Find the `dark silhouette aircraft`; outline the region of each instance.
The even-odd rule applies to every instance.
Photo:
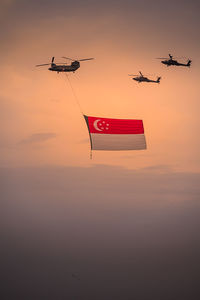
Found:
[[[163,64],[169,66],[182,66],[189,67],[191,66],[191,62],[192,62],[189,58],[188,61],[186,64],[178,62],[177,60],[174,60],[172,55],[170,53],[169,55],[170,59],[166,58],[156,58],[161,60],[162,65]],[[162,60],[162,59],[164,59],[166,60]]]
[[[138,76],[133,78],[131,78],[139,83],[143,82],[147,82],[160,83],[160,81],[161,77],[158,77],[157,80],[152,80],[146,77],[139,71],[140,75],[140,76],[132,74],[129,74],[129,76]]]
[[[36,67],[44,66],[49,65],[50,65],[50,68],[48,70],[52,71],[56,71],[57,73],[62,72],[75,72],[79,67],[80,69],[80,61],[92,60],[95,58],[89,58],[77,60],[74,60],[70,58],[64,57],[62,58],[68,59],[72,61],[70,65],[65,63],[59,64],[54,63],[54,57],[52,57],[52,59],[51,63],[45,64],[36,65]]]

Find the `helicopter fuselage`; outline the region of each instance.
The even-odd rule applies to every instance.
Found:
[[[151,80],[146,77],[134,77],[136,78],[131,78],[134,80],[138,82],[138,83],[143,82],[148,82],[159,83],[160,81],[160,77],[159,80]]]
[[[169,66],[183,66],[190,67],[190,65],[191,61],[189,59],[187,64],[179,63],[178,61],[171,59],[169,60],[165,60],[160,62],[163,64]]]
[[[143,77],[142,76],[133,78],[132,79],[139,82],[145,82],[146,80],[146,83],[149,79],[147,77]]]
[[[80,67],[80,63],[77,61],[73,61],[71,65],[60,65],[52,64],[50,68],[49,69],[50,71],[54,71],[59,73],[60,72],[74,72]]]

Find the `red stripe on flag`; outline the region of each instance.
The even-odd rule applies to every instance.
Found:
[[[87,116],[87,121],[90,133],[109,134],[142,134],[144,133],[143,122],[142,120],[128,119],[113,119],[109,118],[93,117]]]

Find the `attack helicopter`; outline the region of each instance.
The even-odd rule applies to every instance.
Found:
[[[50,65],[50,68],[47,69],[51,71],[56,71],[57,73],[62,72],[75,72],[79,67],[80,69],[80,61],[94,60],[93,59],[95,58],[90,58],[75,60],[70,58],[64,57],[61,58],[67,59],[72,61],[70,65],[66,63],[64,63],[58,64],[54,63],[54,57],[52,57],[51,63],[45,64],[36,65],[36,67],[44,66],[49,65]]]
[[[161,59],[161,64],[167,65],[167,67],[170,66],[182,66],[189,67],[191,66],[191,62],[192,62],[189,58],[188,61],[186,64],[178,62],[177,60],[174,60],[172,55],[170,53],[169,56],[170,59],[166,58],[155,58],[157,59]],[[166,60],[162,60],[163,59],[164,59]]]
[[[160,81],[161,77],[158,77],[157,80],[152,80],[146,77],[139,71],[140,76],[132,74],[129,74],[129,76],[138,76],[133,78],[131,78],[139,83],[143,82],[147,82],[160,83]]]

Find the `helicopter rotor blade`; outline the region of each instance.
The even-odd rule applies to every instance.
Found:
[[[62,57],[62,58],[71,60],[72,61],[77,61],[74,59],[66,57]]]
[[[92,60],[95,58],[91,58],[79,59],[74,59],[67,57],[62,57],[62,58],[71,60],[72,61],[83,61]]]
[[[178,59],[186,59],[188,57],[183,56],[181,57],[173,56],[173,58]],[[158,58],[154,58],[157,59],[169,59],[169,57],[160,57]]]
[[[147,76],[155,76],[155,74],[151,74],[147,73],[149,74],[144,74],[140,73],[140,75],[138,74],[128,74],[128,76],[144,76],[142,77]]]
[[[77,61],[82,61],[93,60],[95,58],[85,58],[87,59],[81,59]]]
[[[173,57],[176,59],[187,59],[187,57],[183,56],[181,57]]]
[[[36,67],[44,66],[48,65],[52,65],[48,63],[49,64],[44,64],[36,65]]]
[[[52,59],[51,63],[53,64],[54,60],[55,57],[52,57]]]

